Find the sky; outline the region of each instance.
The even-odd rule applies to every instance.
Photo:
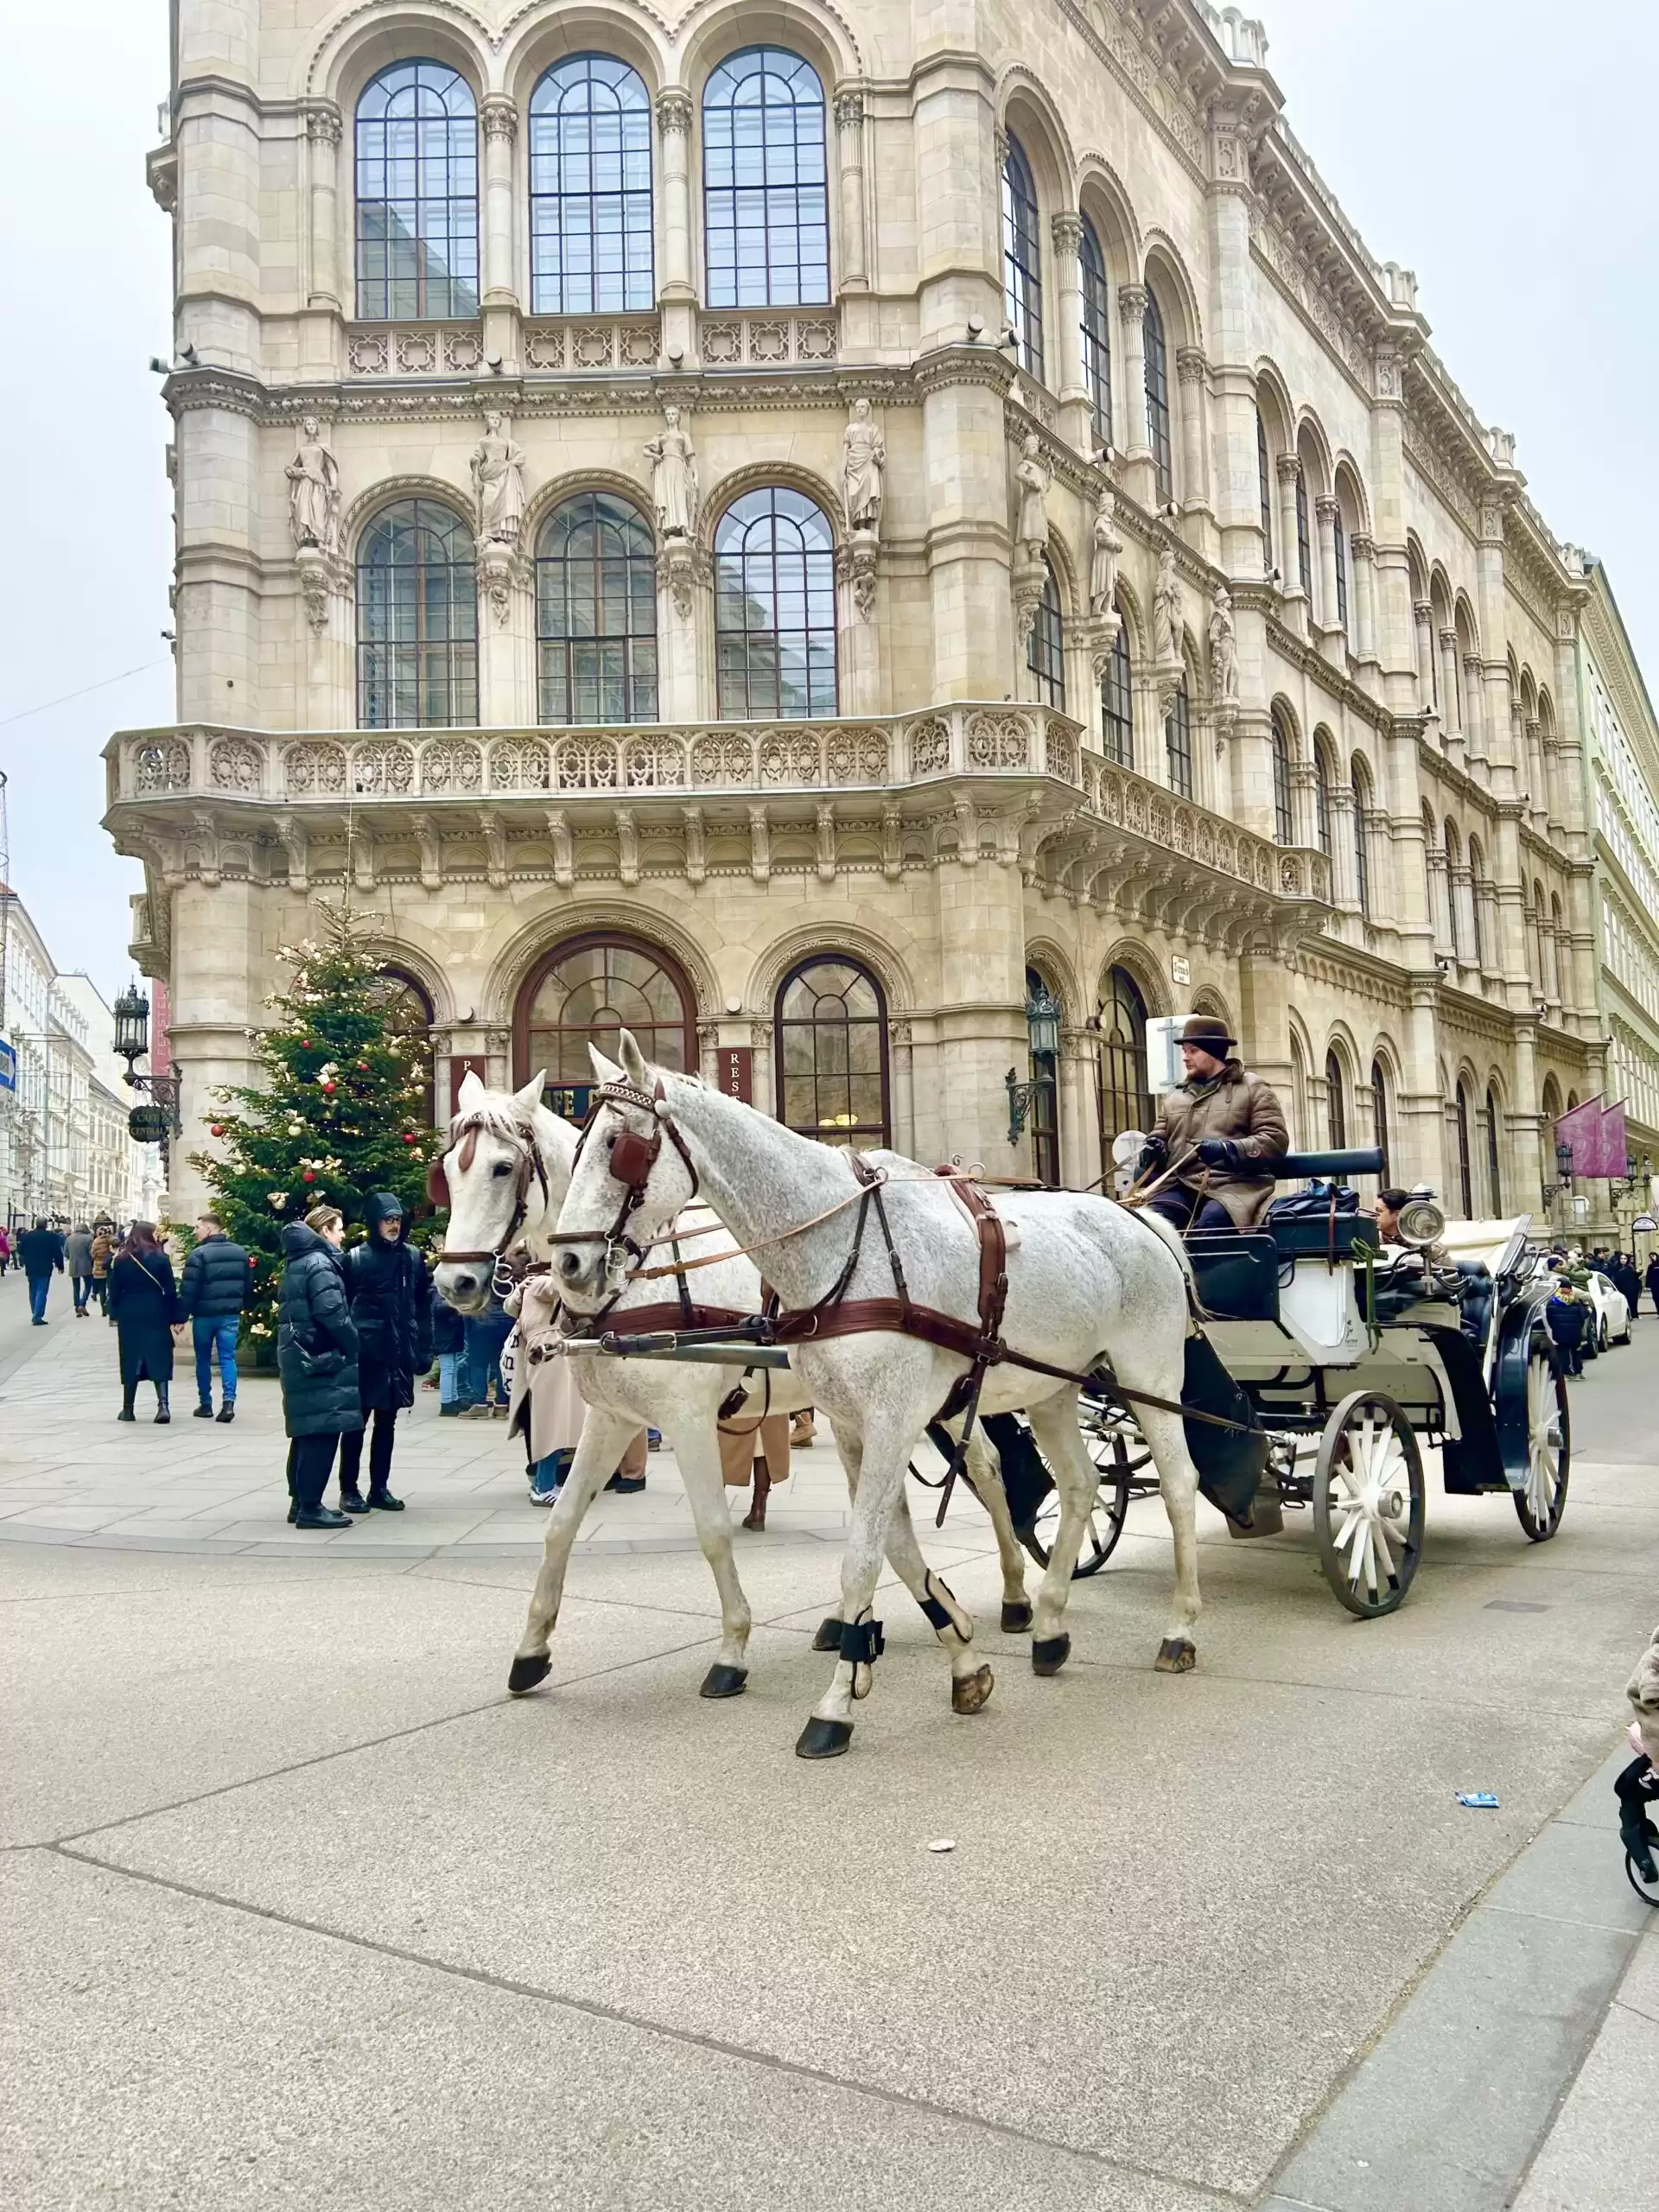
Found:
[[[1547,0],[1262,0],[1270,68],[1286,95],[1287,118],[1376,257],[1415,269],[1433,345],[1481,419],[1513,430],[1531,493],[1554,531],[1599,556],[1649,676],[1659,679],[1659,445],[1649,429],[1658,305],[1645,70],[1654,0],[1598,0],[1583,16]],[[9,779],[10,872],[62,969],[86,969],[109,997],[127,976],[128,896],[142,888],[142,871],[115,855],[102,829],[102,747],[111,731],[171,720],[174,676],[168,650],[169,499],[163,467],[168,422],[147,360],[169,351],[168,224],[148,194],[143,168],[167,85],[167,0],[78,0],[73,11],[13,0],[0,9],[0,443],[11,523],[0,542],[0,766]]]

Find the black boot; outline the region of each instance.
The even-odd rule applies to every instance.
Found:
[[[156,1424],[162,1425],[169,1423],[171,1418],[168,1400],[169,1385],[158,1382],[156,1386],[157,1397],[157,1410],[154,1418]]]
[[[118,1416],[118,1421],[131,1422],[136,1421],[134,1405],[137,1386],[130,1387],[124,1386],[122,1408]]]

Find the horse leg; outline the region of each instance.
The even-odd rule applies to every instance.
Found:
[[[796,1745],[798,1757],[824,1759],[846,1752],[852,1735],[851,1705],[869,1694],[874,1659],[880,1656],[882,1640],[871,1611],[895,1503],[900,1494],[918,1427],[900,1431],[890,1420],[877,1424],[874,1437],[867,1426],[855,1449],[858,1465],[855,1474],[851,1525],[842,1558],[839,1654],[830,1688],[815,1707]]]
[[[1181,1417],[1142,1407],[1137,1409],[1137,1420],[1158,1470],[1160,1491],[1172,1529],[1175,1567],[1175,1593],[1173,1614],[1155,1661],[1156,1671],[1176,1674],[1192,1670],[1197,1657],[1193,1631],[1201,1608],[1196,1533],[1197,1471],[1185,1443]]]
[[[1026,1408],[1033,1434],[1053,1477],[1060,1500],[1059,1522],[1033,1615],[1032,1654],[1033,1670],[1043,1676],[1057,1674],[1070,1655],[1071,1643],[1063,1624],[1074,1569],[1099,1478],[1083,1444],[1077,1420],[1077,1390],[1071,1386]]]
[[[976,1426],[969,1441],[964,1470],[965,1477],[989,1516],[996,1542],[1003,1583],[1000,1626],[1003,1633],[1024,1633],[1031,1630],[1033,1617],[1025,1586],[1026,1556],[1014,1529],[998,1458]]]
[[[751,1612],[734,1565],[731,1519],[711,1407],[706,1419],[686,1422],[684,1436],[674,1435],[676,1454],[701,1548],[715,1579],[721,1602],[722,1634],[719,1652],[699,1688],[705,1699],[723,1699],[741,1694],[747,1684],[747,1649],[751,1629]]]
[[[957,1714],[971,1714],[983,1708],[995,1686],[990,1665],[976,1663],[974,1649],[972,1617],[938,1573],[928,1567],[916,1535],[906,1494],[901,1485],[895,1501],[886,1546],[887,1560],[903,1580],[949,1656],[951,1673],[951,1707]]]
[[[524,1630],[509,1674],[509,1690],[519,1695],[535,1688],[550,1672],[549,1644],[557,1618],[570,1551],[582,1520],[641,1425],[637,1415],[588,1406],[575,1455],[550,1516],[544,1541],[544,1555],[530,1603]]]

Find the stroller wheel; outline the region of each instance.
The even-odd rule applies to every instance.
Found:
[[[1640,1872],[1630,1853],[1626,1852],[1624,1863],[1627,1878],[1635,1891],[1648,1904],[1659,1909],[1659,1881],[1649,1882]]]

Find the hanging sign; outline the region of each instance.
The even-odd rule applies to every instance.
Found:
[[[16,1086],[16,1061],[15,1049],[8,1043],[0,1039],[0,1090],[15,1092]]]
[[[742,1046],[721,1046],[717,1052],[717,1084],[723,1095],[747,1103],[753,1103],[753,1048]]]
[[[1632,1231],[1649,1234],[1659,1232],[1659,1221],[1651,1214],[1644,1213],[1637,1217],[1631,1224]]]
[[[164,1108],[151,1103],[131,1108],[128,1118],[129,1135],[133,1141],[143,1144],[159,1143],[167,1140],[171,1129],[170,1116]]]

